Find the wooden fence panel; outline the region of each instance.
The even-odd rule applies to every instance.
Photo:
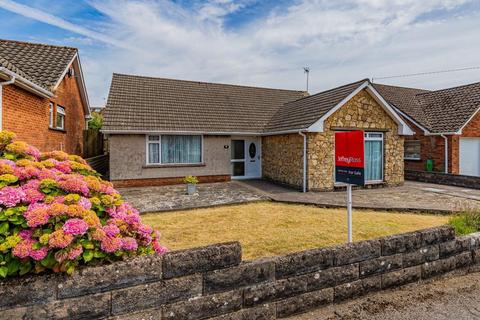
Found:
[[[84,130],[84,155],[83,153],[84,158],[89,158],[98,156],[104,154],[104,139],[103,134],[98,130],[92,129]]]
[[[108,153],[103,155],[97,156],[85,159],[90,166],[96,171],[102,175],[104,179],[108,179],[109,159]]]

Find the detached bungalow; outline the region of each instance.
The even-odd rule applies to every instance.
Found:
[[[409,126],[382,97],[367,79],[308,96],[307,92],[156,78],[114,74],[104,116],[103,132],[109,136],[111,179],[116,186],[142,186],[180,183],[185,175],[196,175],[202,181],[227,181],[231,179],[263,178],[304,190],[330,190],[334,188],[334,131],[365,129],[366,178],[370,184],[397,185],[403,183],[403,154],[404,136],[414,134]]]
[[[474,83],[468,85],[433,91],[376,84],[374,86],[407,122],[416,133],[405,140],[405,163],[406,169],[417,170],[430,170],[463,175],[480,176],[480,83]]]

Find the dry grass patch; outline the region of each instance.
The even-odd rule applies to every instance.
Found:
[[[312,206],[276,203],[272,202],[261,202],[248,204],[144,215],[142,219],[145,223],[149,224],[162,231],[162,243],[172,250],[188,248],[206,245],[214,243],[237,240],[241,242],[243,250],[243,258],[247,259],[284,254],[311,248],[334,245],[345,242],[347,230],[346,221],[346,209],[325,209]],[[407,232],[440,225],[447,223],[449,217],[434,215],[425,215],[372,211],[354,210],[353,219],[353,232],[354,241],[358,241],[393,234]]]

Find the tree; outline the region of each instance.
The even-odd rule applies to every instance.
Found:
[[[92,118],[88,121],[88,128],[91,129],[99,130],[102,128],[103,122],[103,117],[100,113],[96,112],[92,112],[91,114]]]

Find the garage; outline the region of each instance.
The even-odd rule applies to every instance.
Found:
[[[480,176],[480,138],[460,138],[460,144],[459,148],[460,154],[460,174],[463,175],[476,176]]]

